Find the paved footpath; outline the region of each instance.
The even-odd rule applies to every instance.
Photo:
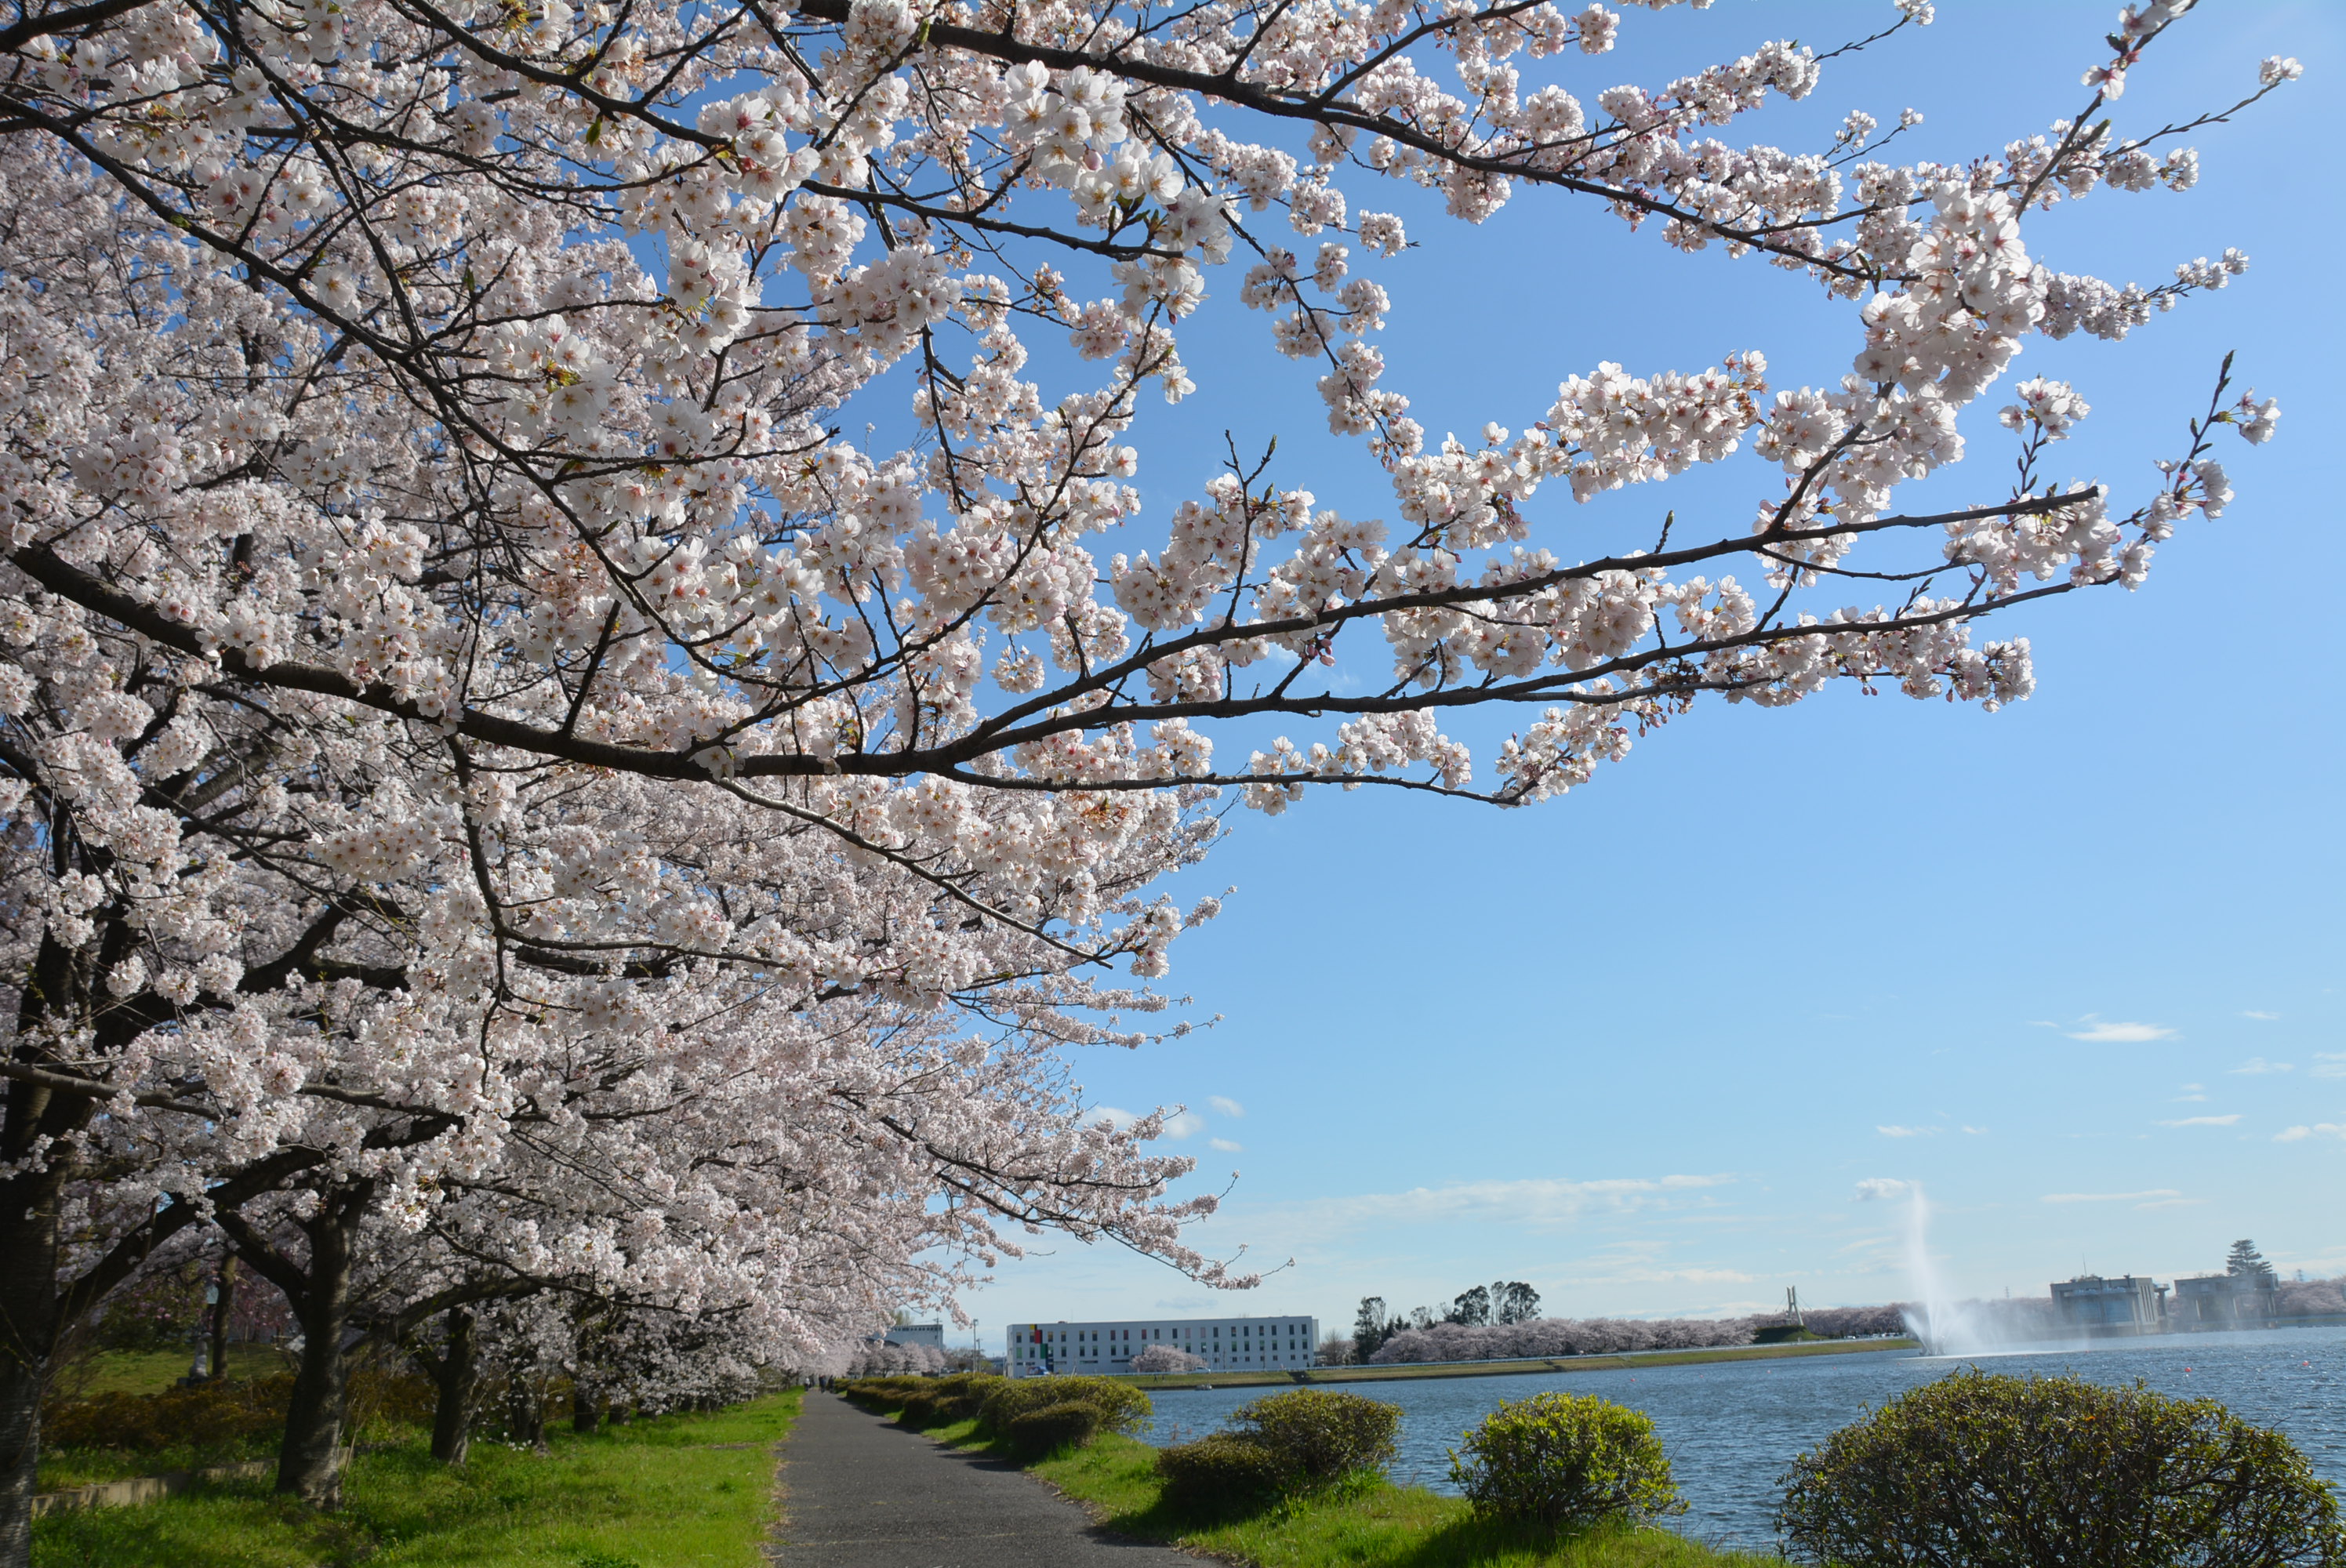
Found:
[[[1198,1568],[1198,1560],[1169,1547],[1119,1539],[1091,1523],[1082,1510],[1005,1461],[950,1449],[821,1391],[808,1390],[800,1417],[781,1448],[782,1522],[769,1553],[776,1568]]]

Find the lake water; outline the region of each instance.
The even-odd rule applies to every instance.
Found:
[[[1716,1544],[1766,1548],[1774,1543],[1771,1516],[1789,1461],[1831,1431],[1909,1390],[1969,1365],[2014,1374],[2073,1374],[2107,1384],[2130,1385],[2138,1379],[2161,1392],[2218,1399],[2244,1419],[2287,1432],[2325,1480],[2346,1487],[2346,1328],[2331,1327],[2164,1337],[1986,1357],[1932,1358],[1909,1350],[1565,1373],[1432,1379],[1405,1382],[1330,1385],[1399,1406],[1402,1424],[1395,1479],[1450,1492],[1447,1450],[1496,1404],[1552,1390],[1601,1395],[1651,1415],[1690,1508],[1675,1527]],[[1147,1440],[1160,1444],[1202,1436],[1248,1400],[1275,1390],[1151,1390],[1156,1417]]]

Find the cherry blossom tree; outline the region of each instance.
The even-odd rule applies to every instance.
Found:
[[[1205,1359],[1173,1345],[1149,1344],[1131,1358],[1129,1362],[1130,1369],[1136,1373],[1171,1373],[1200,1370],[1207,1365]]]
[[[1862,114],[1809,152],[1721,139],[1743,116],[1817,92],[1829,58],[1796,43],[1727,40],[1719,65],[1649,87],[1589,77],[1622,19],[1530,0],[1470,5],[939,0],[509,5],[481,0],[24,0],[0,33],[1,805],[15,1028],[0,1074],[0,1565],[25,1561],[40,1381],[59,1328],[190,1227],[223,1223],[304,1280],[553,1150],[663,1206],[714,1175],[668,1162],[729,1126],[833,1216],[870,1201],[881,1278],[950,1231],[981,1268],[1032,1226],[1117,1238],[1228,1284],[1184,1245],[1155,1117],[1120,1131],[1091,1120],[1054,1048],[1128,1043],[1172,942],[1196,918],[1150,890],[1209,847],[1226,803],[1279,812],[1316,787],[1405,789],[1518,806],[1563,793],[1707,698],[1778,708],[1841,683],[1999,705],[2032,689],[2026,641],[1974,637],[1983,616],[2093,587],[2138,585],[2159,541],[2230,501],[2215,427],[2266,440],[2279,410],[2219,381],[2155,484],[2125,495],[2045,472],[2086,400],[2040,377],[2004,394],[2019,468],[1956,510],[1902,512],[1897,490],[1960,459],[1965,422],[2033,335],[2115,338],[2247,266],[2232,252],[2147,289],[2055,270],[2023,242],[2032,215],[2098,191],[2188,188],[2198,165],[2179,137],[2295,77],[2286,58],[2191,125],[2123,125],[2122,88],[2187,6],[2129,8],[2052,130],[1952,162],[1891,158]],[[1719,246],[1845,305],[1851,372],[1831,386],[1773,388],[1756,349],[1700,370],[1565,366],[1552,407],[1494,413],[1476,441],[1429,439],[1376,350],[1406,225],[1364,202],[1379,182],[1471,223],[1519,199],[1591,202],[1681,252]],[[1316,367],[1328,424],[1391,484],[1390,521],[1341,516],[1266,458],[1145,512],[1133,434],[1142,396],[1200,393],[1178,351],[1210,284],[1270,316],[1270,348]],[[1750,514],[1566,542],[1573,505],[1745,453],[1759,468]],[[1521,729],[1480,758],[1440,728],[1451,709],[1520,711]],[[862,1288],[817,1246],[803,1323],[825,1322]],[[910,409],[919,433],[895,448],[833,428],[878,400]],[[1046,388],[1029,344],[1062,333],[1092,372]],[[1901,48],[1930,6],[1906,0],[1861,47]],[[1261,721],[1300,734],[1226,757],[1217,735]],[[764,1200],[695,1189],[679,1207]]]

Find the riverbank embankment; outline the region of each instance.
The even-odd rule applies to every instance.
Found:
[[[1346,1365],[1290,1371],[1271,1369],[1151,1374],[1109,1374],[1141,1389],[1183,1389],[1272,1387],[1450,1378],[1621,1370],[1634,1368],[1764,1359],[1778,1359],[1920,1349],[1918,1339],[1898,1337],[1812,1342],[1456,1362]]]

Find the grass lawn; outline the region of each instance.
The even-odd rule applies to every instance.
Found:
[[[55,1514],[36,1522],[33,1561],[36,1568],[342,1568],[363,1561],[370,1568],[755,1568],[771,1512],[772,1442],[786,1432],[800,1406],[795,1390],[710,1415],[649,1419],[590,1435],[556,1434],[547,1455],[477,1443],[462,1471],[434,1464],[421,1439],[359,1456],[345,1479],[343,1508],[323,1515],[270,1495],[267,1481],[211,1488],[147,1505]]]
[[[159,1351],[115,1350],[97,1353],[81,1366],[68,1369],[61,1380],[69,1397],[85,1398],[108,1392],[153,1393],[170,1387],[189,1371],[192,1352],[183,1349]],[[294,1371],[294,1360],[271,1344],[233,1344],[228,1349],[227,1369],[230,1379],[249,1379]]]
[[[1778,1556],[1721,1552],[1663,1529],[1596,1533],[1558,1543],[1545,1543],[1475,1520],[1464,1501],[1379,1481],[1239,1521],[1207,1523],[1178,1516],[1163,1503],[1153,1448],[1136,1440],[1110,1435],[1028,1467],[1119,1533],[1141,1539],[1174,1542],[1188,1549],[1266,1568],[1782,1568]],[[988,1446],[968,1421],[933,1429],[931,1436],[963,1446]]]

